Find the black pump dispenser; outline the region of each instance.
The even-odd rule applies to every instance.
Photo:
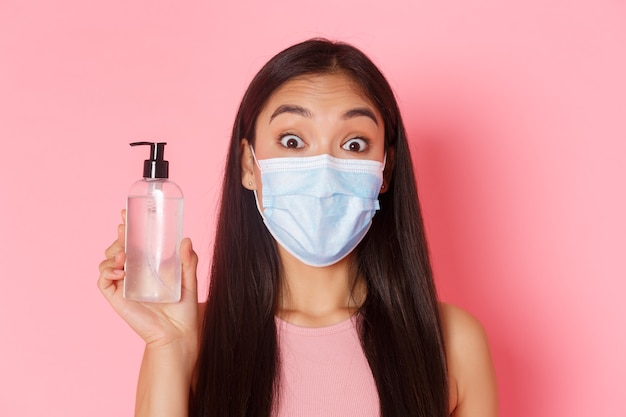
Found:
[[[150,159],[144,161],[143,176],[145,178],[168,178],[169,170],[169,165],[168,161],[164,160],[164,148],[167,143],[163,142],[135,142],[130,144],[130,146],[135,146],[148,145],[151,147],[150,152]]]

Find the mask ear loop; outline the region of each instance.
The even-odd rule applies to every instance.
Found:
[[[382,164],[382,170],[381,168],[382,177],[383,177],[381,186],[380,190],[381,194],[386,187],[385,184],[384,175],[384,171],[386,166],[387,154],[386,150],[385,149],[384,158]]]
[[[265,218],[259,202],[258,194],[256,189],[252,189],[253,192],[257,209],[264,221],[265,221]],[[262,170],[257,158],[256,157],[254,150],[252,145],[249,145],[253,158],[260,172],[262,173]]]
[[[255,163],[259,169],[261,172],[262,170],[257,158],[256,157],[253,146],[250,143],[249,146],[253,157],[253,159]]]

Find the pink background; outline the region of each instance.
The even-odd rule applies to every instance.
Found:
[[[626,416],[622,402],[626,364],[625,239],[626,225],[626,4],[616,1],[518,1],[480,0],[367,2],[362,0],[187,2],[162,1],[0,0],[0,237],[0,416],[130,416],[143,344],[110,309],[95,287],[103,249],[112,241],[129,185],[140,177],[145,152],[126,145],[135,140],[167,140],[172,178],[183,188],[186,198],[185,230],[201,253],[200,277],[206,277],[222,163],[236,107],[249,80],[267,59],[284,47],[313,36],[339,38],[358,45],[378,63],[396,91],[409,131],[441,298],[467,308],[483,322],[490,337],[499,383],[502,417]]]

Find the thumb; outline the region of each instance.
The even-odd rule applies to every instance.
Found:
[[[182,266],[182,285],[185,290],[192,291],[193,293],[197,293],[197,271],[198,257],[193,249],[191,240],[188,238],[184,238],[181,242],[180,251],[180,255]]]

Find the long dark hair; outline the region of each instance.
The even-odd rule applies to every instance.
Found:
[[[356,249],[356,267],[367,284],[367,296],[359,311],[359,331],[363,348],[376,382],[383,417],[440,417],[448,415],[448,388],[446,362],[436,293],[433,282],[410,154],[404,128],[394,95],[387,81],[373,63],[359,50],[349,45],[320,39],[313,39],[290,47],[272,58],[253,79],[243,98],[234,124],[225,173],[210,280],[209,294],[202,332],[202,342],[197,367],[197,381],[190,403],[191,414],[204,417],[261,417],[270,416],[277,400],[279,367],[275,315],[280,286],[281,265],[275,244],[258,213],[253,194],[241,185],[241,138],[254,142],[256,119],[271,94],[286,81],[303,75],[339,73],[349,76],[378,108],[384,121],[386,149],[395,149],[392,177],[386,193],[380,195],[381,210],[375,215],[369,232]]]

